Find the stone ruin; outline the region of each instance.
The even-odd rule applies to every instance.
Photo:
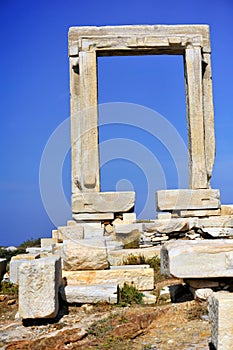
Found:
[[[219,189],[210,189],[210,183],[215,155],[214,114],[213,108],[209,29],[208,25],[133,25],[131,26],[81,27],[72,27],[69,31],[70,84],[71,96],[71,138],[72,160],[72,220],[67,222],[67,226],[59,227],[52,232],[52,238],[41,239],[41,248],[28,248],[28,254],[13,257],[10,264],[10,280],[19,284],[19,314],[24,319],[51,318],[57,315],[59,307],[59,295],[69,303],[94,303],[100,301],[116,303],[118,298],[118,286],[133,282],[136,288],[145,294],[147,302],[155,302],[154,297],[147,292],[155,289],[153,270],[147,265],[123,265],[129,254],[142,255],[148,258],[161,254],[161,272],[183,279],[196,294],[202,287],[209,296],[210,317],[212,328],[212,343],[218,349],[233,349],[232,318],[226,319],[233,297],[229,287],[233,274],[233,243],[231,239],[233,231],[233,206],[221,205]],[[189,189],[159,190],[156,195],[157,218],[146,222],[137,222],[134,210],[135,192],[101,192],[100,179],[98,133],[97,60],[98,56],[160,55],[183,55],[185,76],[189,156]],[[127,248],[134,241],[140,241],[139,248]]]

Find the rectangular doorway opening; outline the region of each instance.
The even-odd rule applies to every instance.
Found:
[[[144,56],[124,56],[98,57],[98,93],[99,115],[99,142],[101,191],[136,191],[136,207],[137,217],[144,219],[154,217],[155,205],[155,192],[160,189],[179,188],[188,188],[188,141],[186,117],[185,92],[183,59],[182,55],[148,55]],[[168,127],[167,137],[169,141],[166,145],[166,137],[160,139],[160,130],[153,129],[153,125],[148,125],[153,112],[149,111],[154,111],[155,115],[161,115],[161,124],[156,123],[162,129],[161,134],[165,134]],[[178,146],[176,138],[180,138],[185,150],[180,155],[179,164],[177,167],[177,156],[174,160],[173,153]],[[114,103],[121,104],[123,108],[118,111],[125,113],[124,118],[119,113],[119,120],[116,113],[113,119],[110,113],[114,112]],[[102,122],[101,104],[106,104],[104,109],[109,115],[109,123]],[[128,104],[135,113],[135,122],[128,120],[127,113]],[[148,206],[148,210],[142,210],[146,201],[153,196],[153,204]],[[170,146],[171,137],[174,137],[174,148]],[[152,191],[153,195],[148,197],[148,191]],[[140,217],[142,211],[144,217]]]

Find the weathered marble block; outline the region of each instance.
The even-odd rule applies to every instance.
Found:
[[[38,252],[37,254],[32,254],[28,253],[30,254],[20,254],[12,257],[10,263],[10,282],[16,284],[18,284],[19,270],[20,265],[30,260],[36,260],[34,259],[38,256]],[[38,249],[40,249],[39,247]]]
[[[133,242],[141,240],[140,239],[140,238],[142,231],[142,224],[138,223],[134,223],[136,224],[115,224],[114,227],[115,239],[122,242],[125,245],[127,245]]]
[[[54,318],[57,314],[59,307],[59,301],[58,297],[59,287],[61,283],[61,259],[57,257],[46,257],[48,258],[43,258],[25,262],[20,265],[19,270],[19,315],[24,319],[49,318]]]
[[[229,239],[226,240],[223,239],[219,240],[212,240],[190,241],[181,241],[181,240],[165,243],[161,250],[161,273],[171,275],[180,278],[201,278],[224,277],[233,277],[233,240]]]
[[[204,230],[202,231],[207,232],[214,238],[216,237],[223,238],[232,238],[233,236],[233,228],[221,227],[206,227],[202,229]]]
[[[127,234],[133,231],[138,230],[140,232],[142,232],[143,228],[143,224],[142,223],[126,224],[122,223],[120,224],[114,224],[114,229],[116,234]]]
[[[170,212],[159,212],[161,213],[157,213],[157,219],[160,220],[170,220],[172,216]]]
[[[198,221],[198,227],[202,228],[209,227],[217,227],[232,228],[233,226],[233,216],[211,216],[213,217],[203,218],[199,218]]]
[[[136,213],[123,213],[123,223],[126,224],[132,224],[136,222]]]
[[[179,232],[179,231],[183,232],[188,231],[191,227],[192,229],[192,223],[191,226],[188,220],[186,220],[177,218],[177,219],[172,218],[170,219],[164,219],[156,220],[152,223],[144,223],[143,226],[143,231],[148,232],[157,232],[162,234],[166,234],[174,232]]]
[[[41,238],[41,248],[49,247],[56,244],[57,242],[58,241],[54,238]]]
[[[101,213],[108,212],[106,213],[113,212],[126,212],[133,208],[135,203],[135,192],[85,192],[85,193],[73,195],[72,198],[72,209],[73,213]]]
[[[122,288],[125,282],[129,284],[133,283],[135,287],[139,290],[154,290],[154,269],[150,268],[127,268],[127,266],[123,266],[121,270],[115,269],[106,270],[78,271],[65,271],[63,270],[62,274],[63,278],[65,277],[68,285],[85,285],[89,284],[98,285],[117,284]]]
[[[181,189],[177,190],[163,190],[157,191],[156,195],[156,199],[157,207],[158,211],[187,210],[200,209],[216,209],[220,208],[220,195],[219,190],[209,189]]]
[[[77,240],[75,241],[67,240],[63,242],[62,256],[63,260],[63,266],[64,270],[99,270],[108,268],[107,254],[106,247],[104,239],[84,239],[82,240]]]
[[[84,229],[83,225],[75,224],[77,225],[62,226],[58,227],[58,241],[61,242],[65,240],[74,240],[72,241],[83,239],[84,237]]]
[[[118,299],[118,288],[117,284],[109,284],[105,285],[88,285],[84,286],[76,285],[77,286],[72,285],[68,285],[61,289],[61,294],[63,299],[69,303],[91,303],[106,302],[112,304],[117,303]]]
[[[211,341],[217,350],[227,350],[233,349],[233,331],[232,333],[233,327],[233,294],[225,291],[220,291],[222,292],[217,292],[210,295],[208,299],[208,306],[209,316],[211,327]]]
[[[221,215],[226,216],[226,215],[230,215],[233,216],[233,207],[232,203],[231,205],[223,205],[222,203],[221,208]]]

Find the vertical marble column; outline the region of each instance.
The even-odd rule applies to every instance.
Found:
[[[212,174],[213,167],[215,158],[215,143],[214,120],[214,111],[213,100],[212,85],[212,81],[211,62],[210,53],[204,53],[202,62],[203,66],[203,109],[204,119],[205,141],[205,155],[207,174],[208,182],[210,181]]]
[[[205,138],[204,131],[203,108],[203,100],[202,77],[202,64],[201,47],[190,46],[185,49],[185,53],[184,57],[185,61],[185,70],[186,92],[186,103],[187,109],[188,131],[189,153],[189,187],[193,189],[201,189],[208,188],[207,174],[205,158]]]
[[[71,124],[72,158],[72,193],[95,191],[100,191],[99,174],[99,161],[98,138],[98,123],[97,90],[97,70],[96,53],[94,52],[79,52],[78,65],[71,67]],[[73,60],[71,57],[71,66]]]

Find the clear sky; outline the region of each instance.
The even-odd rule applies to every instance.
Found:
[[[37,1],[25,0],[0,0],[0,64],[1,120],[0,157],[1,161],[0,182],[0,245],[16,245],[32,237],[50,237],[54,224],[50,219],[45,209],[40,195],[39,172],[43,150],[55,129],[69,117],[69,76],[67,46],[67,35],[69,26],[139,24],[209,24],[211,29],[212,60],[216,140],[217,151],[212,181],[212,188],[220,188],[222,203],[233,203],[232,154],[233,109],[232,105],[233,93],[233,47],[232,42],[233,4],[232,0],[178,0],[174,1],[170,0],[120,0],[116,1],[46,0]],[[159,113],[174,126],[181,138],[187,143],[185,112],[185,99],[182,58],[173,56],[148,56],[138,57],[101,58],[98,63],[99,73],[99,103],[120,102],[138,104]],[[122,139],[132,141],[123,148],[129,148],[129,158],[115,154],[101,167],[102,190],[133,188],[138,192],[136,209],[139,216],[146,196],[148,176],[156,179],[156,174],[144,174],[146,162],[140,167],[131,148],[133,142],[139,150],[148,150],[153,153],[159,171],[166,175],[166,188],[176,188],[178,182],[174,164],[171,155],[161,143],[150,135],[146,130],[125,125],[105,125],[100,127],[100,142],[105,145],[104,141]],[[70,196],[70,162],[69,152],[65,158],[62,174],[64,189],[68,203]],[[56,166],[51,159],[48,169],[48,191],[50,190],[51,178],[56,178]],[[65,211],[60,217],[59,225],[64,225],[66,220],[70,218],[70,213]],[[151,212],[144,213],[145,219],[152,216],[156,209],[150,208]],[[64,127],[64,141],[68,136],[68,128]],[[59,146],[54,152],[54,161],[59,153]],[[160,184],[159,178],[154,185],[153,192]],[[120,148],[124,143],[119,140],[118,145],[113,150]],[[104,162],[107,146],[101,156]],[[54,203],[59,202],[54,192]],[[114,161],[114,157],[123,159]],[[185,188],[185,179],[181,185]]]

